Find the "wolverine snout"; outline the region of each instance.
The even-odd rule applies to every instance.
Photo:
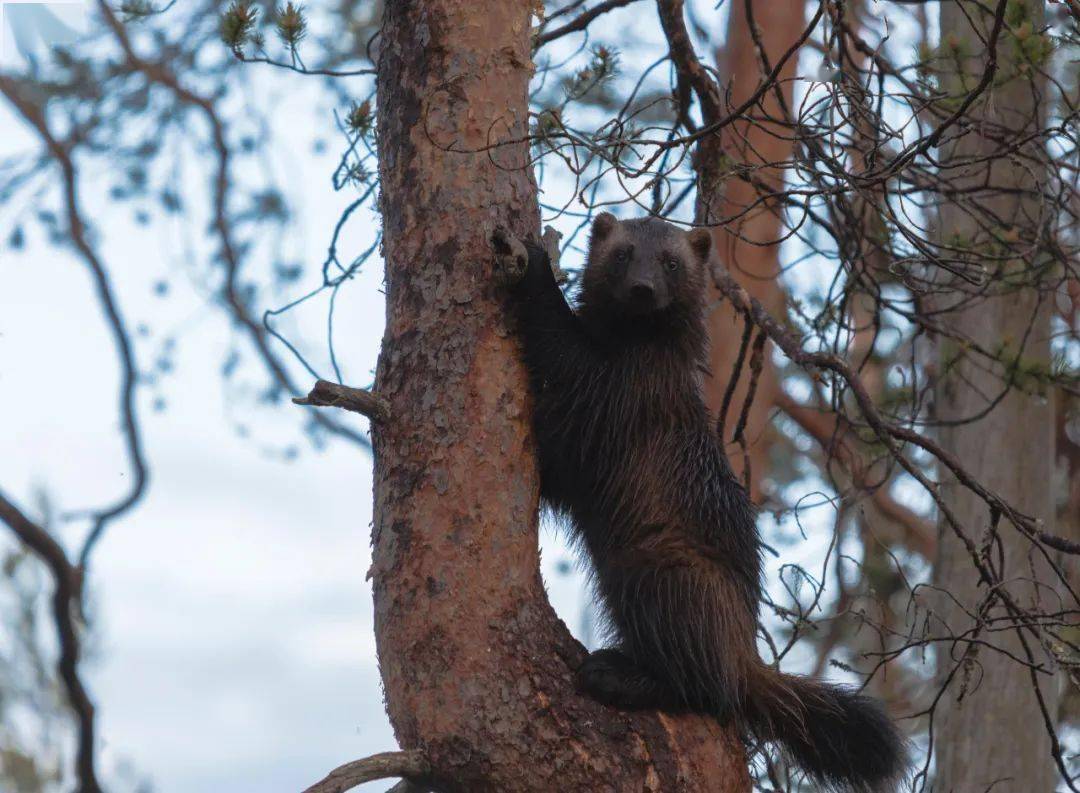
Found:
[[[628,290],[629,302],[636,308],[640,310],[650,310],[655,306],[656,300],[655,290],[652,284],[638,281],[630,285]]]
[[[668,292],[661,273],[644,261],[638,260],[632,263],[624,277],[621,291],[621,299],[631,313],[643,314],[664,308],[668,300]]]

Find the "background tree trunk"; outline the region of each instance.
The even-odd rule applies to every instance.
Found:
[[[996,782],[1008,789],[1054,791],[1057,778],[1050,743],[1028,669],[990,648],[959,642],[938,646],[942,683],[962,658],[935,720],[936,791],[984,790]],[[984,418],[942,428],[942,445],[960,459],[977,480],[1027,513],[1053,524],[1053,475],[1054,425],[1050,400],[1033,396],[1021,381]],[[990,271],[983,291],[988,295],[943,316],[948,328],[992,350],[1004,344],[1003,359],[1022,354],[1023,366],[1048,363],[1051,298],[1034,287],[1031,269],[1000,263],[998,272]],[[1038,217],[1037,199],[1006,192],[1009,187],[1036,189],[1035,175],[1017,162],[995,158],[951,171],[950,183],[959,197],[967,187],[992,183],[998,192],[988,199],[977,193],[943,204],[940,221],[944,243],[980,250],[996,243],[988,232],[1038,234],[1032,219]],[[985,135],[976,124],[942,151],[942,162],[993,153],[1000,145],[991,139],[994,124],[1016,130],[1035,128],[1038,113],[1031,79],[1015,76],[1015,41],[1004,32],[998,46],[999,72],[994,83],[970,110],[990,125]],[[937,418],[946,422],[977,417],[1006,385],[999,371],[989,372],[965,358],[959,345],[943,339],[938,364],[943,375],[936,402]],[[985,46],[993,19],[971,2],[941,5],[942,47],[955,49],[966,76],[947,76],[944,87],[952,92],[971,92],[985,69]],[[956,636],[972,624],[963,609],[974,611],[987,593],[959,539],[944,526],[934,578],[953,598],[942,598],[938,612]],[[1055,579],[1024,537],[1002,520],[992,558],[1005,560],[1000,574],[1018,603],[1030,604],[1038,600],[1051,612],[1058,608],[1048,590]],[[980,549],[987,540],[991,518],[984,502],[943,472],[942,489],[949,505]],[[994,632],[984,625],[980,637],[1021,658],[1027,657],[1014,631]],[[981,289],[953,279],[954,291],[939,299],[949,307]],[[1050,714],[1056,715],[1056,681],[1039,674]],[[1027,637],[1036,662],[1047,661],[1041,647]],[[1003,734],[1010,736],[1008,751],[993,750]],[[1041,19],[1041,4],[1028,0],[1026,4]],[[1040,591],[1028,583],[1033,578],[1046,583]],[[1001,619],[1004,614],[999,604],[989,615]],[[1001,228],[989,224],[986,218],[998,218]],[[1030,279],[1018,288],[1018,278]],[[977,20],[978,34],[969,20]]]
[[[738,120],[718,138],[706,138],[698,150],[699,189],[695,216],[698,223],[714,223],[742,212],[763,194],[782,191],[784,173],[782,169],[766,167],[764,163],[785,163],[791,160],[793,145],[791,132],[769,122],[753,124]],[[779,245],[767,245],[782,236],[781,204],[767,200],[729,225],[714,228],[714,246],[731,275],[774,316],[785,315],[784,293],[779,282]],[[755,503],[763,502],[762,480],[767,476],[771,431],[770,420],[779,387],[777,372],[771,361],[771,346],[767,346],[745,429],[746,453],[734,445],[727,448],[732,467],[741,479],[748,464],[751,470],[749,494]],[[732,106],[744,101],[758,88],[764,74],[749,24],[744,1],[731,2],[724,45],[717,58],[721,78],[730,81]],[[705,383],[706,402],[714,412],[720,410],[740,345],[743,321],[714,288],[714,307],[709,319],[710,345],[710,374]],[[754,0],[753,13],[762,46],[771,64],[777,63],[784,52],[798,39],[806,22],[800,6]],[[751,376],[744,365],[726,420],[725,441],[730,442],[746,397]],[[798,57],[786,62],[777,87],[790,106]],[[754,114],[780,119],[784,114],[772,90],[761,99],[766,112]],[[760,187],[731,173],[738,166],[749,166]]]
[[[501,291],[491,281],[490,231],[500,223],[519,236],[537,235],[539,216],[527,146],[519,141],[527,132],[527,88],[532,69],[530,58],[530,2],[475,3],[465,0],[388,3],[379,43],[378,124],[387,296],[387,324],[377,372],[377,390],[389,401],[392,418],[373,432],[375,456],[374,596],[377,643],[388,711],[401,747],[423,749],[434,769],[435,782],[448,789],[474,791],[747,791],[750,783],[740,742],[708,718],[619,713],[580,696],[574,691],[573,672],[585,654],[549,607],[540,577],[536,527],[538,483],[530,432],[526,381]],[[466,153],[496,143],[505,144],[480,153]]]

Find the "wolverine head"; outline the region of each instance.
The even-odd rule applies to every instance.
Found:
[[[660,219],[650,217],[620,221],[608,213],[600,213],[593,222],[587,264],[583,274],[580,301],[584,308],[631,318],[644,318],[672,310],[697,314],[702,304],[706,268],[711,246],[711,236],[708,229],[701,228],[685,231]]]

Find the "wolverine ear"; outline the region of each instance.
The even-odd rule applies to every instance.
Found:
[[[595,217],[593,222],[590,239],[590,243],[598,243],[603,241],[610,233],[614,228],[617,222],[615,216],[607,212],[602,212]]]
[[[712,235],[708,228],[701,227],[690,230],[687,234],[688,240],[692,249],[702,262],[707,260],[710,253],[712,242]]]

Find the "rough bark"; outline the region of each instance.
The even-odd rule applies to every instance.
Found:
[[[757,199],[762,188],[730,174],[735,166],[752,166],[754,179],[777,190],[783,185],[783,171],[763,164],[791,161],[792,149],[791,133],[765,123],[753,125],[738,120],[719,138],[706,138],[698,150],[696,164],[700,176],[696,216],[699,223],[713,223],[740,213]],[[775,317],[784,315],[784,295],[779,281],[779,245],[766,245],[783,234],[779,206],[767,201],[729,225],[715,228],[713,244],[732,276]],[[750,469],[750,496],[755,503],[763,502],[762,480],[767,476],[770,422],[779,386],[768,345],[745,429],[746,456],[739,447],[728,447],[730,462],[740,478],[748,461]],[[744,101],[758,88],[764,72],[749,25],[743,0],[731,2],[724,47],[718,58],[721,76],[730,82],[732,104]],[[710,375],[706,381],[706,401],[715,412],[720,408],[739,349],[743,323],[727,301],[719,301],[710,317]],[[773,65],[802,33],[806,20],[788,4],[753,0],[754,19],[769,63]],[[730,441],[751,380],[745,368],[735,390],[726,422],[726,441]],[[792,58],[781,71],[779,87],[790,107],[797,58]],[[772,90],[762,100],[764,112],[754,114],[778,119],[784,115]]]
[[[1057,776],[1049,739],[1028,668],[1001,654],[960,643],[939,648],[939,670],[944,678],[959,658],[967,658],[938,707],[934,733],[936,790],[984,790],[994,785],[1036,791],[1054,790]],[[1053,419],[1051,402],[1015,387],[986,417],[942,429],[941,444],[962,461],[975,479],[1026,513],[1053,524]],[[1002,295],[974,301],[970,307],[945,315],[947,324],[958,333],[990,348],[1005,344],[1007,357],[1016,355],[1024,338],[1023,359],[1029,363],[1049,360],[1050,300],[1029,284]],[[999,188],[994,197],[973,199],[1006,226],[1028,227],[1027,219],[1037,216],[1032,198],[1008,192],[1007,187],[1032,188],[1035,174],[1011,161],[992,156],[988,161],[953,170],[953,185],[959,194],[968,186],[990,182]],[[936,402],[938,418],[945,421],[977,416],[1003,387],[1001,376],[965,362],[951,364],[960,353],[957,345],[946,341],[942,343],[939,365],[945,374]],[[966,553],[952,531],[942,531],[934,574],[936,583],[953,596],[940,603],[938,613],[956,634],[972,625],[960,607],[973,611],[986,594]],[[1012,48],[1005,39],[998,45],[999,75],[997,82],[970,110],[979,120],[1018,130],[1037,124],[1033,84],[1027,79],[1013,77]],[[1031,544],[1002,520],[999,533],[1002,574],[1008,590],[1019,603],[1042,602],[1047,611],[1057,610],[1053,596],[1030,585],[1032,577],[1052,585],[1053,579],[1040,559],[1029,553]],[[987,62],[984,41],[988,41],[990,20],[972,2],[941,5],[941,38],[958,43],[957,51],[973,55],[965,65],[967,91],[977,81]],[[992,521],[986,503],[943,473],[942,494],[971,536],[983,542]],[[950,202],[941,208],[940,228],[977,248],[993,241],[973,220],[982,217]],[[976,122],[958,141],[942,148],[942,163],[995,151],[998,147]],[[1014,631],[983,636],[1020,658],[1026,657]],[[1006,277],[1016,281],[1018,266],[991,272],[987,292],[1002,291]],[[1053,678],[1039,675],[1050,712],[1055,713],[1056,687]],[[949,305],[972,286],[956,281],[956,296],[941,299]],[[1008,751],[988,751],[1001,743],[1001,736],[1008,736]],[[1033,644],[1036,662],[1046,661],[1038,644]],[[968,19],[978,20],[978,35]],[[991,613],[1001,617],[1000,606]]]
[[[504,296],[492,280],[489,234],[498,223],[522,237],[539,233],[536,189],[520,139],[527,131],[527,89],[530,72],[530,2],[473,3],[465,0],[388,3],[381,35],[378,74],[379,141],[388,319],[377,374],[377,392],[388,401],[390,420],[374,428],[375,471],[374,582],[376,637],[388,712],[401,747],[424,751],[440,788],[465,791],[745,791],[750,788],[743,749],[730,733],[704,717],[619,713],[576,694],[572,675],[585,653],[549,607],[540,577],[537,538],[538,485],[529,420],[526,382]],[[507,144],[476,153],[495,141]]]

